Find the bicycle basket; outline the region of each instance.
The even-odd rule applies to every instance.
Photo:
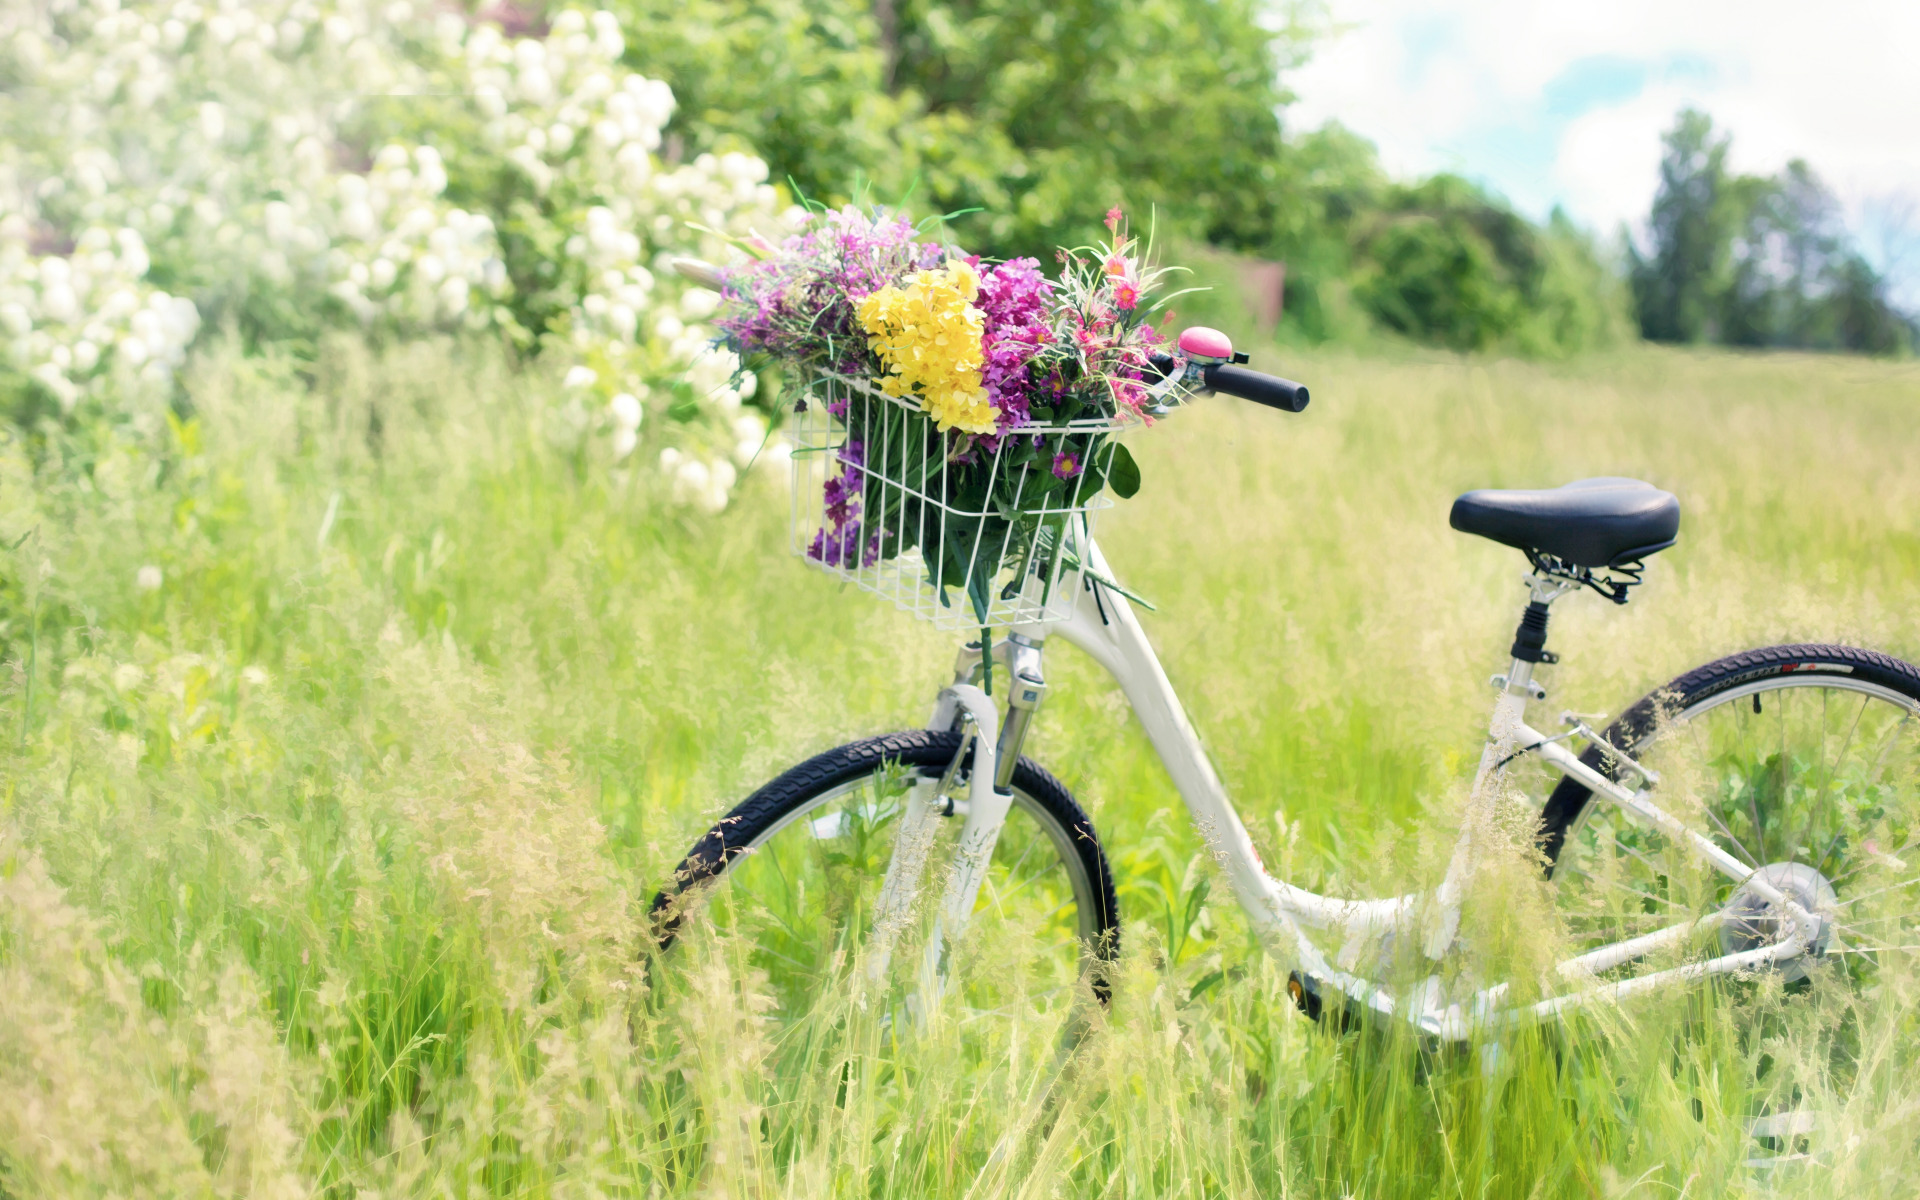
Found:
[[[948,457],[954,445],[913,398],[890,397],[864,380],[821,373],[810,381],[792,419],[792,546],[810,565],[891,601],[905,611],[945,629],[1001,628],[1067,619],[1083,582],[1084,554],[1096,512],[1112,503],[1101,491],[1112,464],[1116,435],[1132,421],[1108,418],[1013,426],[993,449],[978,441],[959,460]]]

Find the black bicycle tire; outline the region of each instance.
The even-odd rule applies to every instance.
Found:
[[[720,876],[765,831],[820,793],[872,774],[887,762],[938,773],[950,764],[963,736],[957,731],[910,730],[859,740],[825,752],[794,766],[754,792],[708,829],[676,868],[671,886],[656,894],[650,909],[656,945],[662,953],[671,948],[683,918],[676,899]],[[1118,908],[1113,876],[1092,821],[1058,778],[1024,755],[1017,762],[1011,786],[1035,801],[1068,837],[1096,894],[1095,930],[1090,951],[1098,959],[1109,962],[1117,955],[1119,938]]]
[[[1920,668],[1880,652],[1832,644],[1791,644],[1750,650],[1720,658],[1683,674],[1636,702],[1601,734],[1607,743],[1632,756],[1655,730],[1664,714],[1684,711],[1723,692],[1760,680],[1804,672],[1819,674],[1822,667],[1843,667],[1847,676],[1900,693],[1920,704]],[[1571,777],[1562,777],[1542,809],[1540,845],[1547,862],[1546,872],[1550,878],[1566,839],[1592,795],[1590,788]],[[1600,746],[1589,746],[1579,761],[1613,780],[1618,769]]]

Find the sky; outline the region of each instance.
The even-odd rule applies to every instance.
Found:
[[[1404,177],[1451,169],[1489,185],[1525,213],[1541,218],[1558,203],[1579,222],[1605,235],[1645,218],[1656,187],[1661,135],[1684,105],[1701,108],[1731,137],[1734,169],[1768,174],[1795,157],[1805,158],[1841,200],[1862,248],[1883,270],[1893,268],[1903,300],[1920,300],[1920,0],[1796,0],[1587,0],[1329,0],[1334,31],[1284,81],[1299,97],[1285,117],[1293,128],[1309,128],[1333,118],[1375,142],[1389,171]]]

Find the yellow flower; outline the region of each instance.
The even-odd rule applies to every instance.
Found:
[[[918,398],[941,431],[956,429],[975,434],[993,433],[997,415],[982,384],[984,315],[972,303],[978,294],[979,276],[969,264],[955,260],[938,269],[916,272],[903,287],[893,285],[872,293],[859,303],[855,314],[886,369],[879,386],[889,396]]]

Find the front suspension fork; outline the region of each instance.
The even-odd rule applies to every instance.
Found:
[[[1048,689],[1042,669],[1042,643],[1015,632],[992,648],[996,681],[1001,680],[1006,707],[1001,713],[994,755],[994,786],[1001,791],[1009,789],[1026,736]],[[963,647],[956,661],[954,685],[982,686],[986,676],[985,654],[978,643]],[[929,729],[949,731],[966,718],[963,708],[943,691],[930,720]],[[959,753],[964,758],[968,743],[963,741]]]
[[[1015,634],[991,649],[1005,690],[1005,708],[984,692],[985,664],[983,651],[977,644],[961,650],[953,684],[939,694],[929,726],[939,731],[960,729],[965,735],[941,780],[923,780],[915,787],[900,825],[876,915],[873,953],[868,962],[869,977],[877,978],[886,971],[891,943],[916,898],[927,863],[934,822],[965,813],[938,917],[922,963],[922,994],[930,1001],[945,990],[947,948],[961,937],[970,920],[1013,797],[1011,784],[1024,740],[1046,691],[1039,643]],[[973,758],[964,810],[954,794],[960,768],[971,746]]]

